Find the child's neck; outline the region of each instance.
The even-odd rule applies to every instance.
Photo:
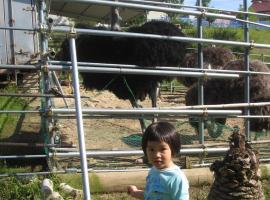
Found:
[[[167,166],[164,168],[160,168],[154,167],[159,170],[164,170],[169,169],[175,166],[176,166],[173,161],[171,161],[168,166]]]

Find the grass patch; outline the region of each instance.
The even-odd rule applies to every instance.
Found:
[[[13,134],[16,128],[18,121],[23,114],[0,113],[0,139],[2,139],[8,137]],[[26,110],[28,107],[27,100],[24,99],[19,97],[15,97],[1,96],[0,99],[0,109],[3,110]],[[14,86],[9,86],[5,88],[0,90],[0,93],[16,93],[18,92],[16,87]]]
[[[214,28],[204,27],[203,32],[203,34],[204,38],[211,39],[223,40],[236,41],[244,41],[244,33],[243,29],[237,28],[239,29],[229,28]],[[250,29],[249,31],[250,41],[254,41],[254,43],[265,44],[270,44],[269,30]],[[252,59],[256,59],[260,60],[262,59],[262,55],[267,55],[263,58],[265,62],[270,62],[270,49],[264,48],[253,48],[249,50],[251,54],[259,54],[257,55],[251,55],[250,58]],[[219,46],[223,46],[226,48],[230,48],[233,52],[242,53],[243,53],[245,48],[244,47],[229,45],[217,45]],[[193,27],[189,27],[189,28],[184,30],[186,34],[190,37],[196,37],[197,31],[197,29]],[[190,47],[196,48],[196,44],[194,43],[190,43],[191,45]],[[206,43],[204,46],[208,46]]]
[[[60,181],[66,183],[71,186],[77,189],[82,189],[83,187],[82,183],[82,179],[81,174],[66,174],[64,175],[58,175]],[[104,192],[104,189],[100,181],[98,176],[94,173],[91,173],[90,178],[91,192],[93,193],[97,193]]]
[[[80,189],[84,186],[82,186],[82,181],[81,174],[66,174],[62,175],[58,175],[56,176],[58,179],[59,185],[62,182],[64,182],[71,186],[75,188]]]
[[[17,199],[15,200],[41,199],[40,185],[42,181],[45,177],[38,178],[34,176],[34,177],[14,177],[0,178],[0,186],[1,190],[0,195],[0,199],[11,200]],[[102,187],[96,175],[95,174],[90,177],[91,191],[91,198],[94,200],[135,200],[135,198],[130,197],[126,192],[116,193],[93,193],[98,190],[102,192]],[[82,189],[82,182],[80,174],[67,174],[63,175],[53,175],[48,177],[54,182],[54,191],[59,191],[59,184],[64,182],[77,189]],[[190,187],[190,200],[206,200],[210,189],[210,185],[203,185],[196,187]],[[268,177],[264,177],[262,181],[265,195],[265,199],[270,199],[270,190],[269,186],[270,182],[270,176],[266,176]],[[66,199],[71,199],[71,198],[60,192],[60,194]],[[78,200],[83,200],[79,198]]]
[[[126,193],[104,193],[102,194],[95,194],[91,195],[91,198],[94,200],[136,200],[136,198],[133,198]]]
[[[268,177],[262,181],[264,188],[263,186],[264,191],[265,199],[270,199],[270,186],[269,188],[270,182],[270,176]]]
[[[21,173],[28,172],[30,171],[30,167],[6,167],[4,161],[2,160],[0,160],[0,174],[6,174],[13,175],[11,174]]]
[[[6,178],[1,178],[0,181],[0,186],[1,190],[0,195],[0,199],[7,200],[14,200],[14,199],[18,200],[41,199],[40,188],[40,181],[38,178],[34,177],[30,178],[20,177],[21,178],[15,177],[10,177]]]
[[[91,191],[96,192],[104,192],[104,189],[97,175],[93,173],[92,175],[91,173],[90,179]]]

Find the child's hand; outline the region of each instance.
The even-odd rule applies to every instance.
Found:
[[[134,197],[138,199],[144,199],[143,191],[138,189],[135,185],[130,185],[128,187],[127,186],[128,194],[132,196],[133,197]]]
[[[128,193],[128,194],[132,195],[134,192],[138,191],[138,188],[134,185],[130,185],[127,187]]]

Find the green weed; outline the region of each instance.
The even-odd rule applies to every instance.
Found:
[[[40,181],[38,178],[34,177],[29,178],[21,177],[20,178],[13,176],[15,177],[1,178],[0,181],[0,186],[1,190],[0,195],[0,199],[11,200],[15,200],[13,199],[20,200],[36,200],[41,199],[40,188]]]
[[[25,114],[14,114],[4,113],[0,113],[0,139],[3,138],[7,137],[14,131],[20,117],[24,115]],[[26,110],[28,107],[27,100],[24,99],[19,97],[0,96],[0,109],[3,110]],[[5,88],[0,90],[0,93],[16,93],[18,89],[14,86],[9,86]]]

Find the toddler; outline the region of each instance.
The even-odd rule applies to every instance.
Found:
[[[146,179],[146,184],[145,191],[139,189],[134,185],[128,186],[128,193],[132,196],[139,199],[152,200],[189,200],[189,191],[188,193],[189,186],[188,181],[184,173],[180,169],[179,167],[175,165],[172,158],[179,153],[180,149],[180,135],[176,131],[173,125],[167,122],[158,122],[152,124],[148,126],[143,135],[142,140],[142,148],[144,153],[147,158],[149,163],[153,165],[153,166],[150,170]]]

